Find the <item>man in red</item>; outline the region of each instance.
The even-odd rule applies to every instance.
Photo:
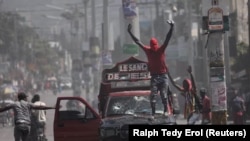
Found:
[[[167,76],[168,70],[165,60],[166,60],[165,49],[166,49],[170,39],[172,35],[174,25],[174,21],[168,20],[168,24],[170,25],[170,29],[166,36],[166,38],[163,44],[164,45],[159,46],[156,38],[151,38],[150,42],[150,46],[147,46],[142,43],[139,39],[135,37],[131,31],[133,25],[129,24],[128,27],[128,32],[133,40],[139,47],[143,49],[146,55],[148,60],[149,70],[151,74],[151,95],[150,100],[152,111],[152,115],[153,117],[155,113],[155,109],[156,97],[159,90],[161,96],[162,102],[164,106],[164,115],[167,116],[171,112],[168,108],[168,99],[167,94],[169,86],[168,85],[168,74]]]
[[[244,100],[235,89],[234,93],[234,97],[232,99],[230,104],[232,111],[233,118],[234,124],[239,125],[243,125],[244,123],[244,114],[246,109],[245,105],[245,101]]]
[[[210,99],[207,95],[207,90],[205,88],[201,88],[200,90],[200,94],[202,101],[202,124],[209,124],[211,121],[211,106]]]
[[[187,70],[190,76],[190,78],[183,79],[182,86],[176,83],[173,79],[169,71],[168,75],[169,79],[172,84],[175,88],[181,92],[181,95],[183,95],[185,99],[184,116],[185,119],[187,119],[187,124],[190,125],[194,125],[200,118],[200,113],[202,109],[202,105],[200,101],[200,99],[197,94],[195,81],[194,77],[192,73],[192,68],[190,65]]]

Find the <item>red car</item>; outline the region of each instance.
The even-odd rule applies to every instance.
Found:
[[[102,79],[98,98],[99,102],[98,107],[98,114],[82,97],[59,97],[57,100],[54,124],[54,141],[83,141],[81,140],[90,141],[111,141],[128,140],[128,126],[132,124],[167,124],[165,125],[176,124],[175,119],[171,118],[167,118],[163,116],[163,109],[164,109],[159,96],[156,106],[156,113],[155,120],[149,120],[151,115],[151,109],[149,100],[150,92],[150,75],[149,75],[147,63],[139,60],[133,57],[132,57],[127,60],[118,64],[113,68],[103,70]]]

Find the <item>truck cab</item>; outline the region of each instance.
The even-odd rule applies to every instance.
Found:
[[[163,116],[163,110],[164,108],[161,102],[160,95],[157,101],[157,105],[155,121],[150,121],[148,120],[151,113],[150,103],[149,99],[150,95],[150,75],[147,62],[141,61],[134,57],[131,57],[126,60],[117,64],[112,68],[103,70],[102,75],[102,79],[98,96],[98,113],[81,97],[58,97],[56,105],[54,124],[54,141],[78,141],[82,140],[91,141],[118,141],[122,140],[123,141],[128,140],[128,126],[132,124],[167,124],[165,125],[175,124],[175,120],[167,118]]]

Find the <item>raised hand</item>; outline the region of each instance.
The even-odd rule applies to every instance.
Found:
[[[192,67],[190,66],[189,65],[187,71],[190,73],[192,73]]]
[[[167,20],[167,22],[170,26],[174,26],[174,24],[175,24],[173,20]]]
[[[128,26],[128,30],[127,28],[128,32],[131,32],[132,26],[130,23]]]

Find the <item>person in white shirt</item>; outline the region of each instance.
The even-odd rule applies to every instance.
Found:
[[[33,112],[32,110],[32,114],[33,116],[35,121],[35,125],[39,127],[35,127],[37,128],[40,127],[38,128],[43,128],[43,132],[45,137],[46,121],[46,111],[44,110],[34,110]],[[40,101],[40,95],[36,94],[35,94],[32,99],[32,103],[37,106],[46,106],[46,104],[44,102]]]

